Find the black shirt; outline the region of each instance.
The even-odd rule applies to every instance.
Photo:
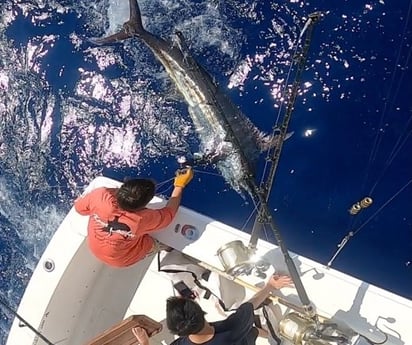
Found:
[[[202,343],[202,345],[254,345],[259,332],[253,325],[254,321],[253,306],[250,302],[246,302],[239,307],[234,314],[230,315],[227,319],[209,324],[214,327],[215,333],[212,339],[206,342]],[[191,342],[188,337],[180,337],[169,345],[198,345],[198,344]]]

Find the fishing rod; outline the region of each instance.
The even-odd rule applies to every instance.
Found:
[[[21,322],[25,325],[22,326],[26,326],[48,345],[56,345],[53,343],[49,340],[36,329],[27,321],[22,317],[12,308],[4,301],[2,297],[0,297],[0,304],[7,310],[17,318]]]

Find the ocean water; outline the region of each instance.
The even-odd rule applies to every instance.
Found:
[[[335,5],[325,1],[286,1],[270,2],[238,0],[234,1],[141,0],[140,4],[147,30],[171,40],[176,29],[183,32],[195,57],[216,79],[233,100],[258,127],[269,133],[284,108],[284,89],[295,43],[309,13],[320,10],[326,15],[316,26],[301,89],[289,128],[294,134],[284,145],[269,206],[290,250],[327,264],[344,237],[351,231],[355,233],[331,266],[404,297],[411,298],[412,260],[412,159],[411,44],[412,40],[411,1],[342,1]],[[0,13],[0,296],[16,309],[32,272],[50,238],[83,187],[96,176],[103,175],[121,179],[127,176],[150,176],[161,182],[169,180],[178,166],[176,157],[196,151],[198,141],[186,109],[163,69],[144,45],[135,40],[108,47],[93,47],[87,39],[115,32],[128,17],[127,1],[114,0],[96,1],[30,1],[2,0]],[[247,222],[254,209],[252,203],[238,195],[212,167],[196,167],[196,177],[185,192],[182,204],[250,232],[251,223]],[[4,344],[13,316],[0,307],[0,343]],[[347,210],[366,196],[373,198],[373,204],[354,217]],[[162,185],[158,193],[168,195],[171,182]],[[263,238],[273,241],[272,233],[264,231]],[[258,170],[262,171],[265,157],[263,153]]]

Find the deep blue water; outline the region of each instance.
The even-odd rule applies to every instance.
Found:
[[[251,120],[263,130],[270,132],[282,103],[279,94],[287,74],[293,45],[309,13],[318,10],[326,12],[325,18],[316,26],[302,87],[289,129],[296,133],[285,143],[269,205],[289,249],[326,264],[345,235],[351,230],[357,232],[335,261],[332,267],[411,299],[412,264],[412,167],[411,38],[411,3],[396,1],[340,2],[338,6],[326,1],[281,1],[272,5],[246,1],[193,1],[140,1],[147,29],[168,39],[176,28],[183,31],[195,56],[211,73]],[[86,38],[111,33],[124,19],[127,8],[120,1],[74,2],[4,0],[0,10],[0,230],[1,268],[0,295],[16,308],[32,271],[55,229],[84,185],[100,174],[120,179],[126,176],[150,176],[161,182],[171,178],[177,166],[176,156],[196,151],[197,141],[184,104],[176,96],[165,73],[147,49],[137,41],[104,48],[90,47]],[[254,207],[231,189],[212,167],[198,167],[194,180],[185,192],[183,204],[232,225],[242,227]],[[350,216],[347,209],[366,196],[373,197],[373,205],[356,216]],[[12,316],[1,309],[0,342],[4,344]],[[262,171],[264,157],[262,153],[258,171]],[[263,233],[263,237],[273,241],[271,233]],[[169,184],[159,190],[167,195]]]

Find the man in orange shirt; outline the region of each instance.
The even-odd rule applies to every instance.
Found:
[[[160,209],[150,209],[146,207],[155,194],[155,185],[153,181],[148,179],[133,179],[126,182],[119,188],[108,188],[104,187],[98,188],[85,195],[80,197],[75,201],[74,206],[78,213],[89,216],[88,231],[88,244],[91,251],[98,259],[111,266],[118,267],[126,267],[135,263],[159,249],[159,243],[151,237],[150,233],[168,226],[172,221],[180,205],[183,189],[191,180],[193,176],[193,170],[189,167],[177,172],[174,182],[174,188],[166,206]]]

